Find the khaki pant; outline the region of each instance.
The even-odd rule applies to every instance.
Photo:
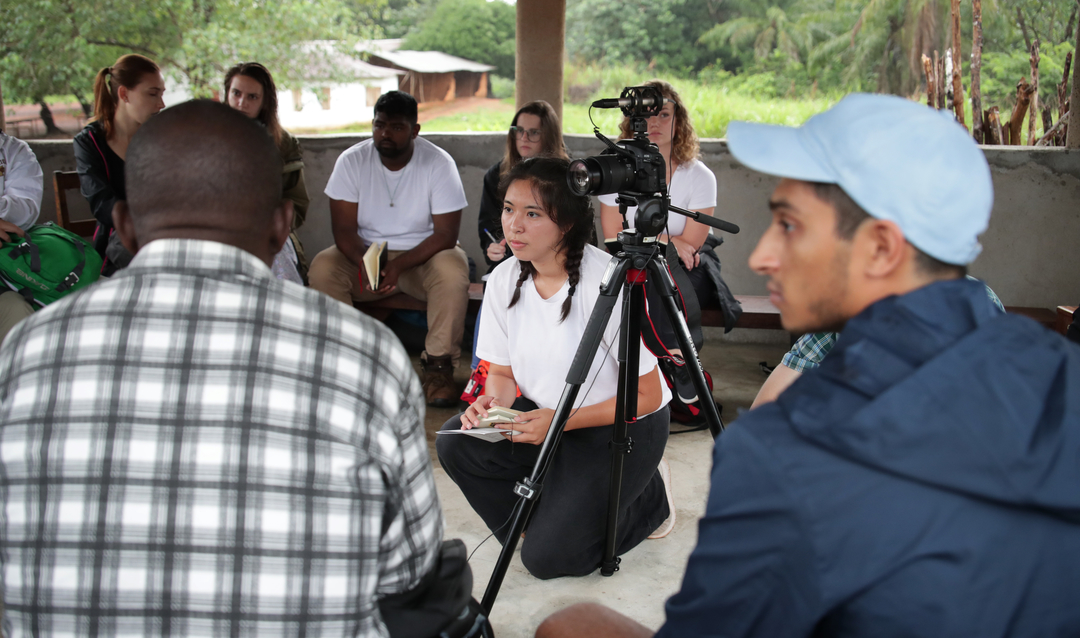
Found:
[[[455,366],[460,358],[465,316],[468,304],[469,274],[466,254],[459,246],[435,254],[429,261],[402,273],[398,279],[396,292],[402,292],[427,303],[427,317],[428,329],[424,350],[429,357],[451,356]],[[353,301],[369,301],[388,296],[363,290],[359,277],[359,266],[351,261],[334,245],[320,252],[312,261],[308,274],[311,287],[351,306]],[[407,251],[388,251],[388,260],[392,260]]]
[[[0,294],[0,342],[4,339],[10,330],[16,326],[19,322],[33,314],[34,310],[19,293],[10,290]]]

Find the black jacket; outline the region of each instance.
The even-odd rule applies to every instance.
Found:
[[[491,261],[487,256],[487,248],[492,242],[485,229],[489,231],[495,238],[501,239],[502,235],[501,218],[502,202],[499,196],[500,167],[501,160],[488,169],[484,177],[482,194],[478,216],[478,230],[481,249],[489,266],[489,270],[499,263]],[[510,256],[508,251],[505,256]]]
[[[90,122],[74,139],[74,151],[77,170],[80,180],[80,191],[89,203],[92,214],[99,224],[93,242],[95,249],[104,257],[109,235],[113,229],[112,212],[116,201],[126,199],[124,168],[124,161],[108,145],[103,127],[97,122]]]

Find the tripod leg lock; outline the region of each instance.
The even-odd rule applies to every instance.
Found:
[[[540,490],[540,486],[533,483],[530,479],[526,478],[521,482],[516,483],[513,492],[517,495],[529,501],[535,499]]]
[[[631,437],[627,437],[622,443],[613,441],[612,440],[611,444],[615,449],[616,451],[625,453],[626,454],[630,454],[632,451],[634,443],[633,439]]]

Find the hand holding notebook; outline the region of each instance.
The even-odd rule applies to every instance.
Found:
[[[369,246],[363,257],[363,269],[366,281],[371,291],[377,291],[382,282],[381,277],[382,270],[386,267],[388,258],[387,253],[387,242],[375,242]]]

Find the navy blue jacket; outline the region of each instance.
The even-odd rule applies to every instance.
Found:
[[[717,440],[708,505],[680,592],[666,603],[667,622],[657,636],[687,638],[702,636],[1080,636],[1080,348],[1027,319],[995,313],[981,283],[958,280],[936,283],[906,295],[878,301],[848,323],[838,344],[819,369],[803,375],[776,401],[743,416]]]

